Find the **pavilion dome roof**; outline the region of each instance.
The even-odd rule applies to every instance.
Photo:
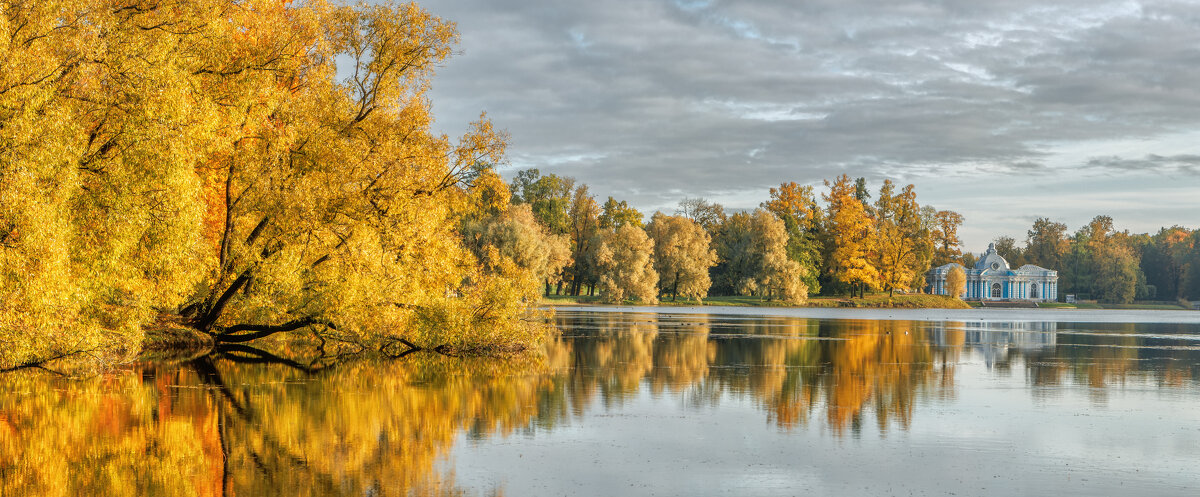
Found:
[[[994,243],[990,243],[986,252],[975,264],[975,269],[981,270],[1002,271],[1009,271],[1009,265],[1006,260],[996,252]]]

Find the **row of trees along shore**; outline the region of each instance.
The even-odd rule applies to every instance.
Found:
[[[1128,230],[1116,231],[1112,217],[1100,215],[1071,234],[1065,224],[1044,218],[1037,219],[1029,230],[1023,247],[1009,236],[995,239],[996,251],[1015,267],[1025,264],[1032,264],[1059,271],[1059,295],[1074,294],[1080,299],[1122,304],[1137,300],[1170,303],[1200,299],[1200,231],[1178,226],[1164,227],[1154,234],[1135,234]],[[968,254],[964,262],[973,263],[975,259]]]
[[[887,179],[873,196],[864,178],[852,179],[845,175],[824,183],[828,190],[818,198],[812,187],[789,182],[769,190],[769,199],[753,212],[726,213],[722,205],[695,198],[682,200],[673,216],[657,212],[643,225],[644,216],[626,203],[610,197],[600,205],[587,186],[569,178],[530,169],[518,172],[510,187],[514,203],[528,207],[535,222],[556,239],[559,272],[547,267],[545,295],[599,295],[611,303],[630,299],[650,303],[662,298],[744,295],[801,304],[810,294],[863,296],[865,291],[923,291],[927,269],[954,262],[973,268],[978,256],[962,252],[957,231],[965,219],[957,212],[919,205],[913,184],[901,188]],[[1014,268],[1028,263],[1059,271],[1059,297],[1069,294],[1110,303],[1132,303],[1135,299],[1174,302],[1200,298],[1200,231],[1174,226],[1153,235],[1116,231],[1109,216],[1098,216],[1071,235],[1064,224],[1039,217],[1028,231],[1024,247],[1006,235],[995,239],[996,249]]]
[[[539,226],[553,237],[558,270],[545,273],[545,295],[597,295],[612,303],[628,299],[651,303],[663,297],[697,299],[712,295],[741,295],[801,304],[811,293],[863,295],[867,290],[904,291],[924,288],[924,272],[930,267],[962,259],[957,231],[964,219],[957,213],[919,205],[913,184],[901,188],[887,179],[873,196],[863,178],[852,180],[847,174],[825,183],[829,191],[817,197],[812,187],[790,182],[771,189],[769,199],[753,212],[726,213],[723,206],[700,199],[684,199],[673,215],[655,212],[645,224],[643,214],[611,196],[601,205],[586,185],[569,178],[530,169],[518,172],[510,185],[513,202],[528,209]]]

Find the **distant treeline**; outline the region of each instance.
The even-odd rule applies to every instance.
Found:
[[[1200,299],[1200,231],[1177,226],[1162,228],[1155,234],[1134,234],[1127,230],[1116,231],[1111,217],[1101,215],[1069,235],[1067,225],[1044,218],[1037,219],[1027,234],[1024,246],[1019,246],[1012,237],[1000,237],[995,240],[997,252],[1015,267],[1025,264],[1033,264],[1058,271],[1060,295],[1075,294],[1081,299],[1092,299],[1113,303],[1127,303],[1137,300],[1175,301]],[[974,257],[967,253],[963,262],[973,263]]]
[[[864,291],[923,291],[927,269],[953,262],[972,268],[977,256],[963,252],[957,232],[964,220],[961,214],[918,204],[913,184],[900,188],[888,179],[873,194],[865,179],[845,175],[824,183],[829,191],[817,197],[812,187],[789,182],[769,190],[769,197],[753,212],[727,214],[722,205],[699,198],[684,198],[672,214],[656,212],[649,219],[625,202],[609,197],[601,205],[587,186],[570,178],[529,169],[519,172],[510,185],[513,204],[526,205],[541,228],[556,237],[562,260],[546,273],[546,295],[603,295],[610,301],[700,298],[711,295],[745,295],[800,303],[811,294],[861,296]],[[1174,300],[1200,297],[1200,232],[1180,227],[1163,228],[1156,236],[1115,231],[1110,216],[1099,216],[1071,236],[1065,224],[1039,218],[1030,229],[1023,248],[1010,236],[995,239],[997,251],[1015,267],[1032,264],[1059,271],[1060,295],[1076,294],[1081,298],[1121,304],[1139,300]]]
[[[756,211],[727,214],[721,205],[697,198],[684,198],[673,214],[655,212],[646,223],[642,213],[611,196],[601,205],[586,185],[569,178],[530,169],[519,172],[510,185],[513,204],[527,205],[537,223],[552,235],[558,236],[562,254],[567,254],[560,270],[549,272],[545,282],[546,295],[603,295],[608,301],[696,298],[712,295],[743,295],[801,303],[810,293],[863,295],[866,290],[918,290],[924,287],[924,273],[929,267],[962,259],[958,229],[964,218],[957,213],[918,204],[913,184],[901,188],[887,179],[873,195],[863,178],[853,179],[845,175],[824,183],[830,189],[818,199],[812,187],[790,182],[771,189],[768,198]]]

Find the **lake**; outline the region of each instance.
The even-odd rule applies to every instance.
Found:
[[[553,320],[560,331],[537,357],[461,359],[423,352],[391,360],[323,357],[304,349],[265,352],[235,347],[215,356],[131,366],[93,378],[69,380],[35,370],[0,375],[0,495],[681,495],[1139,495],[1196,495],[1200,490],[1200,312],[1005,310],[914,310],[561,307]]]

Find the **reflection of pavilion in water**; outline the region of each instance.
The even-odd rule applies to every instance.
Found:
[[[997,363],[1008,362],[1010,351],[1016,351],[1025,353],[1041,349],[1051,348],[1057,345],[1057,322],[952,322],[931,323],[929,330],[930,341],[942,347],[951,347],[960,343],[964,350],[974,350],[982,355],[988,368]],[[956,339],[955,335],[961,334],[962,339]]]

